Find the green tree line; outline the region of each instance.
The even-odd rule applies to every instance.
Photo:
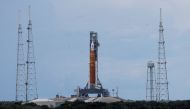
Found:
[[[102,103],[98,102],[90,103],[85,103],[81,101],[71,102],[66,102],[63,104],[53,109],[190,109],[190,100],[182,100],[184,101],[179,101],[161,102],[150,102],[142,101],[126,102],[108,103]],[[27,104],[23,104],[20,102],[0,102],[0,109],[52,109],[54,108],[49,108],[46,106],[39,106],[35,104],[31,103]]]

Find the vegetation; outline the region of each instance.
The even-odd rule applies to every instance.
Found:
[[[37,105],[33,103],[23,104],[20,102],[0,102],[0,109],[50,109],[52,108],[48,108],[47,106],[37,106]]]
[[[72,102],[74,103],[68,102],[67,102],[63,104],[58,107],[54,108],[57,109],[190,109],[190,100],[185,100],[187,101],[178,101],[164,102],[159,102],[161,103],[155,102],[138,101],[134,102],[121,102],[106,104],[108,103],[85,103],[80,101]],[[0,109],[53,109],[46,106],[37,106],[37,105],[32,103],[28,104],[24,104],[16,102],[0,102]]]
[[[190,109],[190,100],[185,100],[187,101],[176,101],[166,102],[168,103],[164,102],[159,102],[161,103],[155,102],[138,101],[134,102],[120,102],[107,104],[105,103],[86,103],[78,101],[73,103],[68,102],[63,104],[55,109]]]

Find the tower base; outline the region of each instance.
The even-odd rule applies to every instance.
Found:
[[[109,91],[108,90],[103,88],[100,82],[98,85],[89,85],[88,82],[84,89],[78,87],[76,91],[75,89],[76,93],[76,96],[81,97],[89,97],[89,94],[97,94],[97,97],[109,97],[110,95]]]
[[[107,97],[109,96],[109,93],[107,89],[97,89],[93,88],[95,89],[79,89],[78,92],[78,96],[81,97],[89,97],[89,94],[97,94],[97,97],[102,97],[100,96]]]

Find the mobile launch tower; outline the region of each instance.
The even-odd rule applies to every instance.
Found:
[[[84,89],[82,89],[78,88],[77,92],[77,96],[82,97],[88,97],[90,93],[91,94],[97,94],[98,97],[102,96],[106,97],[109,96],[109,91],[106,89],[104,89],[98,77],[98,48],[100,45],[98,41],[98,36],[97,32],[95,32],[91,31],[90,34],[90,55],[89,72],[89,80]]]

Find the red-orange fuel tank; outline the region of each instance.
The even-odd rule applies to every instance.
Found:
[[[90,69],[90,84],[95,84],[96,82],[96,76],[95,71],[96,73],[95,69],[96,71],[95,67],[96,69],[95,60],[95,51],[94,50],[90,50],[90,67],[89,65]]]

